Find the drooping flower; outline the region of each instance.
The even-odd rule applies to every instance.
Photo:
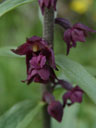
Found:
[[[88,35],[88,32],[95,33],[96,31],[95,31],[80,23],[74,24],[72,27],[71,24],[68,20],[61,18],[56,18],[55,21],[55,23],[60,25],[61,26],[65,29],[66,29],[64,33],[64,40],[67,45],[67,56],[69,54],[70,48],[75,47],[76,47],[78,41],[80,42],[84,42],[87,40],[85,39]]]
[[[71,90],[67,92],[63,95],[63,106],[65,107],[67,104],[69,106],[75,103],[76,102],[81,103],[82,101],[84,91],[78,86],[75,87]],[[70,100],[70,103],[67,101]]]
[[[62,121],[63,113],[63,106],[60,102],[55,100],[54,96],[50,93],[49,92],[45,92],[43,96],[43,101],[47,103],[48,104],[48,108],[47,108],[49,115],[56,119],[59,123],[60,122]]]
[[[62,104],[58,101],[55,101],[51,102],[48,106],[48,113],[58,121],[61,122],[62,121],[63,113],[63,108]]]
[[[57,0],[38,0],[42,13],[43,15],[44,13],[45,8],[49,8],[48,9],[52,7],[55,11],[56,10],[56,6]]]
[[[48,104],[48,108],[47,108],[49,115],[56,119],[59,123],[60,122],[62,121],[63,113],[65,106],[67,105],[69,106],[77,102],[77,103],[81,103],[83,98],[83,94],[84,92],[79,86],[73,87],[72,87],[70,83],[70,88],[68,87],[69,88],[65,88],[65,84],[64,86],[62,86],[64,83],[62,79],[61,81],[60,79],[59,84],[61,84],[62,87],[68,90],[63,96],[62,99],[63,97],[63,104],[62,104],[58,101],[56,101],[53,95],[51,94],[53,93],[48,92],[44,92],[43,97],[43,101],[47,103]],[[69,83],[67,82],[65,82],[66,86],[68,85],[69,87]],[[70,99],[70,103],[69,101]]]
[[[52,70],[55,69],[56,69],[55,61],[54,56],[53,50],[49,47],[47,43],[41,38],[36,36],[32,36],[34,37],[27,39],[27,42],[20,46],[15,50],[12,49],[13,52],[19,55],[25,55],[26,57],[27,73],[27,84],[29,84],[33,81],[41,83],[45,83],[49,81],[54,81],[55,75],[54,71]]]

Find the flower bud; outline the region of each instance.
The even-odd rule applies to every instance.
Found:
[[[61,122],[62,121],[63,113],[63,108],[62,104],[58,101],[53,101],[53,103],[52,101],[50,105],[49,103],[48,109],[48,113],[54,118],[58,121]]]
[[[42,13],[43,14],[44,14],[45,8],[49,8],[47,9],[52,8],[55,10],[56,10],[56,6],[57,0],[38,0]]]

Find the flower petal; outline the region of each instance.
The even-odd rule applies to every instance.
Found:
[[[76,41],[85,42],[86,41],[85,38],[84,32],[80,30],[74,29],[72,32],[72,38],[73,42],[78,42]]]
[[[71,31],[72,30],[68,29],[64,32],[64,41],[66,42],[67,46],[67,54],[68,56],[71,46],[72,39],[71,35]]]
[[[29,74],[28,75],[27,80],[29,81],[31,79],[33,79],[31,78],[37,74],[37,70],[31,70],[33,71]]]
[[[95,30],[93,30],[90,28],[80,23],[78,23],[73,26],[73,27],[77,29],[81,29],[81,30],[94,33],[95,32],[96,32]]]
[[[38,70],[38,73],[41,78],[41,79],[45,80],[49,80],[50,72],[47,68],[43,68],[43,69]]]
[[[49,103],[48,109],[48,113],[53,117],[59,122],[63,121],[62,120],[63,114],[63,109],[62,104],[58,101],[52,101],[50,105]]]
[[[32,51],[32,48],[30,44],[26,43],[22,44],[24,45],[19,46],[16,50],[12,49],[11,51],[15,53],[16,54],[21,55],[25,55],[29,52]]]

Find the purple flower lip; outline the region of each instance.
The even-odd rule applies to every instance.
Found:
[[[45,8],[49,8],[47,9],[52,8],[55,10],[56,10],[56,6],[57,0],[38,0],[42,13],[43,14],[44,14]]]
[[[50,67],[46,65],[46,57],[41,55],[33,57],[32,58],[30,61],[30,66],[27,79],[28,83],[31,79],[32,80],[34,81],[34,77],[35,78],[39,77],[41,79],[38,81],[42,83],[41,80],[44,81],[44,82],[49,80],[51,75]]]
[[[41,55],[33,57],[32,58],[30,61],[30,69],[38,69],[43,68],[46,62],[46,57]]]
[[[82,101],[84,91],[78,86],[75,87],[71,90],[67,92],[63,95],[63,104],[64,102],[63,106],[64,108],[67,104],[69,106],[75,103],[76,102],[81,103]],[[67,102],[68,98],[70,101],[70,103]]]

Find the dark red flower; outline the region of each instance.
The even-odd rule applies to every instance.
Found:
[[[59,101],[55,101],[55,99],[53,95],[51,94],[53,93],[45,92],[44,91],[43,97],[43,101],[47,103],[48,105],[48,111],[49,115],[56,119],[57,121],[61,122],[63,115],[63,106]]]
[[[55,11],[56,9],[56,4],[57,0],[38,0],[42,13],[43,15],[44,13],[45,8],[49,8],[48,9],[52,7]]]
[[[65,107],[67,104],[69,106],[75,103],[76,102],[81,103],[82,102],[83,94],[84,93],[82,89],[78,86],[75,87],[71,90],[67,92],[63,95],[63,104],[64,102],[63,106]],[[70,100],[70,103],[68,103],[68,100]]]
[[[62,121],[63,113],[63,108],[62,104],[58,101],[52,101],[48,106],[48,113],[54,118],[58,121],[61,122]]]
[[[61,18],[56,18],[55,21],[55,23],[60,25],[65,29],[66,29],[64,33],[64,41],[66,42],[67,46],[67,56],[69,54],[70,48],[75,47],[76,47],[77,44],[75,44],[79,41],[80,42],[84,42],[87,40],[85,38],[87,37],[88,33],[89,32],[93,33],[96,32],[96,31],[95,31],[80,23],[74,24],[72,27],[69,21],[65,19]]]
[[[54,73],[53,69],[56,69],[55,61],[54,56],[53,50],[49,47],[47,43],[41,38],[36,36],[32,36],[34,37],[27,39],[27,42],[20,46],[15,50],[12,49],[13,52],[19,55],[26,55],[26,59],[27,71],[27,80],[26,80],[28,84],[32,82],[33,81],[43,83],[47,82],[51,80],[53,81],[55,77],[55,73]]]

